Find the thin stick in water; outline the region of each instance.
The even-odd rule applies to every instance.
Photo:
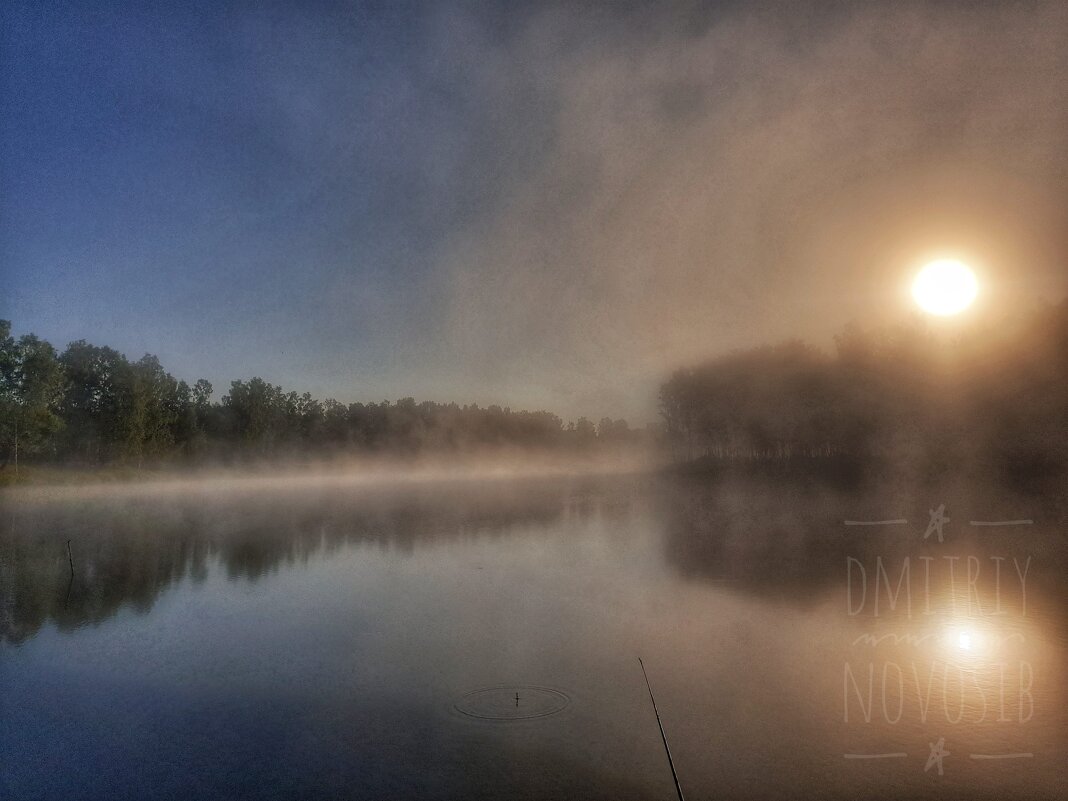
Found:
[[[641,659],[639,656],[639,661],[647,687],[654,710],[665,750],[669,763],[679,801],[685,801],[684,797],[673,762],[665,732],[661,721],[648,677]]]

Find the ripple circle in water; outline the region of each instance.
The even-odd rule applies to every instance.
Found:
[[[561,691],[549,687],[529,686],[501,686],[478,689],[467,693],[455,704],[455,708],[464,715],[478,719],[507,721],[547,717],[563,710],[570,702],[570,697]]]

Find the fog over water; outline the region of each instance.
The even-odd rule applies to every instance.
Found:
[[[709,482],[634,476],[434,481],[362,488],[332,484],[207,493],[203,487],[140,496],[3,500],[0,761],[7,797],[379,797],[478,798],[667,798],[672,782],[636,658],[645,660],[687,797],[820,798],[1059,798],[1063,779],[1068,630],[1062,575],[1068,564],[1061,499],[954,481],[861,485],[737,476]],[[936,501],[951,511],[944,544],[922,536]],[[944,775],[923,771],[929,744],[946,737]],[[969,521],[1024,517],[1034,522],[1011,530],[970,526]],[[900,517],[907,526],[846,527],[844,521]],[[900,759],[846,760],[844,754],[908,753]],[[969,757],[1011,752],[1032,756],[996,761]],[[911,560],[912,577],[899,584],[904,560]],[[970,576],[969,556],[983,567]]]

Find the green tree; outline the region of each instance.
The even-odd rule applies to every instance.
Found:
[[[19,454],[39,454],[51,440],[52,435],[62,427],[62,421],[58,413],[64,387],[64,374],[54,349],[49,343],[31,334],[24,335],[16,341],[12,336],[10,321],[0,319],[0,432],[17,474]]]
[[[70,344],[60,357],[68,382],[62,405],[63,415],[66,425],[65,438],[67,454],[89,461],[96,461],[113,456],[121,425],[122,403],[121,375],[127,368],[127,362],[122,354],[110,348],[91,345],[82,339]]]

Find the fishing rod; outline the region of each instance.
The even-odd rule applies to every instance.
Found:
[[[665,732],[658,711],[649,680],[642,661],[639,656],[639,661],[654,710],[671,771],[679,801],[685,801],[669,748]]]

